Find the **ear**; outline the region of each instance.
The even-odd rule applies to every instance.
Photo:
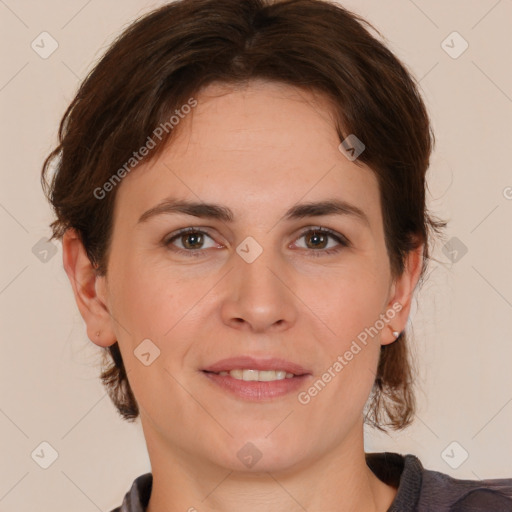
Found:
[[[63,265],[71,284],[79,311],[86,324],[88,338],[100,347],[107,347],[116,342],[116,337],[112,327],[112,319],[106,304],[106,277],[97,275],[84,248],[80,237],[74,229],[70,228],[65,233],[62,240],[63,254]]]
[[[381,344],[386,345],[395,341],[397,336],[392,333],[395,331],[400,333],[405,329],[411,308],[414,290],[419,279],[424,262],[423,257],[424,244],[421,244],[418,248],[411,251],[407,254],[404,264],[404,272],[393,280],[390,289],[390,298],[386,307],[387,317],[390,319],[388,324],[381,333]],[[391,310],[395,312],[394,317],[390,315]]]

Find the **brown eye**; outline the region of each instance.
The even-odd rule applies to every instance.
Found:
[[[306,242],[306,244],[309,248],[320,249],[324,249],[328,242],[329,237],[330,236],[318,231],[311,231],[304,235],[305,239],[311,243]]]
[[[181,253],[187,253],[195,256],[199,255],[206,249],[214,247],[218,247],[212,237],[205,232],[196,228],[185,228],[172,235],[163,241],[163,245],[176,252]],[[208,239],[211,240],[210,245],[205,245]]]
[[[184,234],[180,237],[183,246],[187,249],[196,249],[200,248],[204,242],[203,235],[199,232],[194,232],[190,233]]]
[[[327,255],[336,253],[346,247],[350,247],[350,242],[344,235],[340,234],[326,228],[321,228],[319,227],[305,230],[298,239],[299,240],[303,238],[305,241],[304,246],[298,246],[305,249],[312,249],[307,252],[315,256]],[[330,240],[335,241],[329,246]]]

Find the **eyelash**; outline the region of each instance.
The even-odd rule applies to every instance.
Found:
[[[313,233],[327,235],[335,240],[339,243],[339,247],[328,249],[307,249],[311,256],[317,257],[334,254],[340,252],[344,248],[352,247],[349,240],[344,236],[327,228],[319,227],[310,227],[303,231],[302,231],[297,240],[308,234]],[[189,234],[203,234],[213,239],[206,231],[193,227],[187,227],[179,230],[169,238],[164,239],[163,245],[169,249],[172,244],[172,242],[184,235]],[[170,250],[193,257],[201,257],[205,249],[185,250],[175,247],[174,247]]]

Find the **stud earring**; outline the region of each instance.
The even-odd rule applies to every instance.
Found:
[[[395,331],[392,332],[392,333],[395,338],[399,337],[400,333],[401,332]]]

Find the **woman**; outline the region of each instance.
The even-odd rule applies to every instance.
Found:
[[[431,239],[445,224],[429,215],[425,205],[425,175],[434,141],[427,112],[413,79],[403,64],[362,25],[366,22],[334,3],[315,0],[183,0],[166,5],[134,23],[115,42],[83,84],[61,122],[60,143],[44,163],[43,182],[51,162],[57,159],[57,170],[46,191],[58,217],[52,225],[55,238],[62,238],[64,264],[90,339],[105,350],[112,362],[100,376],[120,414],[131,422],[140,416],[153,471],[136,479],[118,511],[222,510],[287,511],[512,510],[512,479],[465,481],[424,469],[414,454],[364,453],[363,423],[382,429],[406,427],[413,420],[415,404],[405,330],[414,291],[426,270]]]

